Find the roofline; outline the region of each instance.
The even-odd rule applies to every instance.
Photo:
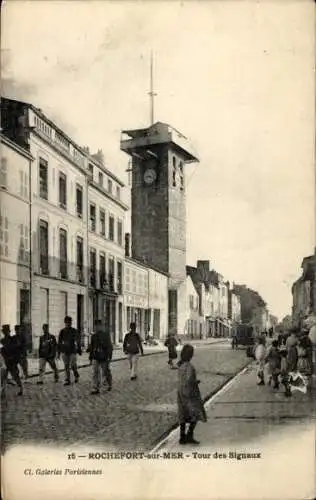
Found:
[[[114,180],[122,187],[125,187],[125,184],[114,174],[109,170],[101,163],[89,153],[85,152],[85,155],[90,163],[94,163],[98,168],[100,168],[108,175]]]
[[[94,158],[81,146],[80,146],[57,125],[49,118],[44,114],[40,108],[36,108],[32,103],[6,97],[2,97],[1,99],[5,99],[13,102],[17,102],[26,106],[41,117],[46,120],[49,125],[53,127],[64,137],[86,158],[90,161],[95,163],[99,167],[104,170],[107,175],[111,176],[113,180],[120,184],[121,187],[125,187],[125,184],[117,177],[112,172],[102,165]]]
[[[104,196],[105,196],[110,200],[118,205],[123,209],[126,211],[127,211],[131,208],[129,206],[122,201],[116,198],[109,193],[101,186],[94,181],[88,178],[88,185],[94,188],[98,191]]]
[[[1,132],[0,134],[1,142],[5,143],[8,146],[15,150],[19,153],[24,156],[28,159],[32,161],[36,160],[35,159],[33,155],[13,141],[6,136]]]
[[[150,265],[144,263],[134,258],[125,256],[125,260],[129,262],[134,263],[140,266],[159,273],[167,277],[167,278],[170,276],[169,273],[167,273],[161,270]]]

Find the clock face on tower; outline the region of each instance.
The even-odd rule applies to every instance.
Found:
[[[144,178],[144,182],[148,185],[150,185],[154,183],[156,179],[157,175],[155,170],[153,168],[149,168],[145,170],[143,178]]]

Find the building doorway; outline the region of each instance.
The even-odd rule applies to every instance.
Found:
[[[119,302],[118,319],[118,324],[119,342],[122,342],[123,340],[123,306],[121,302]]]

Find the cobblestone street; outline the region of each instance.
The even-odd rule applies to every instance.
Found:
[[[20,443],[29,443],[64,445],[96,445],[108,448],[148,450],[152,448],[160,437],[177,422],[176,395],[177,370],[167,369],[167,355],[164,353],[141,358],[139,362],[139,376],[136,382],[130,381],[127,361],[123,360],[112,363],[112,370],[114,383],[112,392],[108,393],[105,387],[98,396],[90,395],[91,387],[91,367],[80,368],[80,384],[64,387],[62,381],[55,385],[52,375],[47,375],[44,387],[36,385],[37,377],[30,380],[25,386],[25,395],[19,398],[15,396],[16,387],[8,386],[8,405],[3,417],[4,446]],[[248,363],[244,350],[232,351],[228,343],[197,347],[195,352],[194,363],[197,369],[202,394],[205,398]]]

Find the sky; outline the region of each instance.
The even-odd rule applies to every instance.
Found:
[[[224,2],[102,1],[42,1],[10,0],[2,10],[2,91],[6,96],[27,101],[40,108],[80,145],[88,145],[92,151],[103,150],[108,167],[127,182],[128,157],[119,149],[121,130],[150,126],[149,87],[150,50],[154,55],[155,119],[171,124],[190,139],[201,161],[197,164],[187,166],[187,264],[194,265],[197,259],[205,259],[230,282],[243,283],[259,292],[268,305],[270,312],[281,318],[291,310],[291,284],[299,277],[302,258],[313,253],[315,237],[314,114],[314,51],[314,6],[312,1],[228,1]]]

